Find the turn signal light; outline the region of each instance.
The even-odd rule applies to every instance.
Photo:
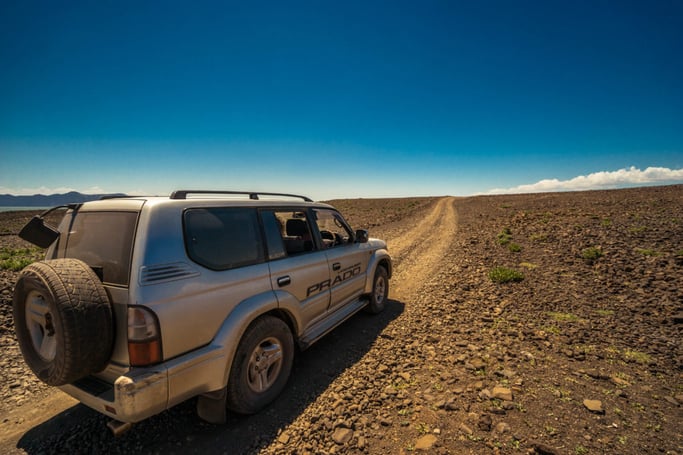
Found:
[[[128,308],[128,349],[130,366],[148,366],[162,361],[162,352],[160,331],[157,317],[152,311],[144,307],[132,306]]]

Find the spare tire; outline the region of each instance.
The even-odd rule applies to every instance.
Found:
[[[25,361],[38,378],[50,385],[57,386],[70,383],[104,369],[112,353],[114,336],[112,309],[106,292],[98,277],[88,265],[78,259],[57,259],[33,263],[22,270],[15,287],[13,302],[13,315],[16,334]]]

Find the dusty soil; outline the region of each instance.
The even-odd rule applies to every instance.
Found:
[[[11,291],[17,272],[1,271],[0,327],[2,382],[0,449],[3,453],[69,452],[234,453],[272,454],[309,453],[547,453],[568,454],[631,453],[683,453],[683,185],[610,191],[488,197],[334,201],[355,228],[368,228],[373,236],[386,238],[395,261],[390,304],[380,316],[357,315],[298,357],[287,389],[271,407],[254,417],[231,416],[228,425],[206,425],[194,415],[194,399],[141,423],[120,438],[113,438],[104,427],[107,419],[36,381],[23,365],[11,327]],[[521,281],[493,282],[489,273],[498,266],[521,272]],[[21,248],[21,241],[11,235],[2,235],[0,247]],[[0,225],[21,226],[17,216],[3,214]]]

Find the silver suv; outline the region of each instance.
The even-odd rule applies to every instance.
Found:
[[[255,413],[272,401],[284,388],[290,373],[296,345],[303,350],[362,308],[376,314],[385,307],[393,267],[384,241],[368,238],[367,230],[352,231],[342,215],[328,204],[311,202],[307,197],[275,193],[176,191],[169,197],[121,197],[68,206],[57,229],[38,216],[26,225],[19,236],[47,249],[46,260],[31,264],[22,271],[15,287],[13,311],[16,334],[26,363],[42,381],[58,387],[92,408],[120,422],[137,422],[198,395],[198,414],[206,420],[217,423],[225,421],[227,409],[243,414]]]

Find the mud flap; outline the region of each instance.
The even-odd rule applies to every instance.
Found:
[[[201,395],[198,397],[197,406],[197,413],[199,417],[209,423],[216,424],[225,424],[227,419],[226,400],[226,388],[224,388],[219,390]]]

